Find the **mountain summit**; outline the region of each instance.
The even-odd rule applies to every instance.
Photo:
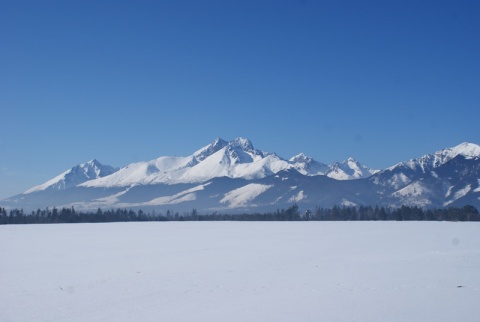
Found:
[[[367,178],[379,171],[371,169],[363,165],[351,157],[346,160],[340,163],[336,162],[330,167],[326,174],[329,177],[339,180],[346,180]]]
[[[68,188],[76,186],[87,181],[107,176],[112,174],[118,170],[111,166],[102,164],[94,158],[91,161],[75,166],[43,184],[31,188],[26,191],[25,194],[31,193],[37,191],[53,189],[60,190],[68,189]]]

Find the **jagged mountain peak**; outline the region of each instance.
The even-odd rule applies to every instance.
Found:
[[[345,163],[357,163],[358,165],[358,161],[357,161],[352,157],[350,157],[348,158],[341,163],[347,164]]]
[[[23,193],[26,194],[37,191],[51,189],[63,190],[78,185],[87,181],[107,176],[114,173],[119,170],[109,165],[105,165],[94,159],[89,161],[75,166],[52,179],[40,185],[31,188]]]
[[[83,164],[80,165],[102,165],[98,160],[94,158],[95,159],[92,159],[89,161]]]
[[[224,158],[229,159],[228,163],[234,164],[245,163],[249,163],[257,161],[269,155],[270,154],[265,153],[262,151],[255,149],[251,141],[248,139],[241,137],[239,137],[229,142],[225,149],[226,149]]]
[[[313,161],[313,158],[312,158],[308,156],[303,153],[300,153],[290,158],[289,161],[293,163],[297,162],[301,162],[305,163]]]
[[[299,172],[302,174],[310,176],[320,175],[324,175],[327,170],[328,172],[328,166],[325,164],[316,161],[312,158],[308,156],[303,153],[301,153],[289,159],[289,163]]]
[[[236,138],[231,141],[225,141],[218,136],[212,143],[204,147],[197,151],[193,154],[194,158],[198,161],[202,161],[217,152],[224,148],[226,148],[231,151],[233,151],[236,149],[242,150],[246,152],[254,152],[258,154],[262,154],[255,150],[252,143],[249,139],[241,137]]]
[[[253,151],[254,149],[252,142],[249,139],[241,137],[239,137],[229,142],[229,145],[240,148],[246,151]]]
[[[224,140],[219,137],[217,137],[212,143],[200,149],[193,154],[196,160],[198,161],[202,161],[209,156],[215,153],[229,144],[228,142]]]
[[[115,170],[112,166],[106,165],[103,164],[96,159],[93,159],[89,161],[72,168],[71,171],[77,171],[75,170],[83,171],[84,175],[90,180],[90,179],[94,179],[99,177],[103,177],[110,174],[115,172]]]
[[[336,162],[332,164],[326,174],[328,177],[339,180],[344,180],[359,179],[369,177],[379,171],[377,171],[363,165],[352,157],[349,158],[341,162]]]

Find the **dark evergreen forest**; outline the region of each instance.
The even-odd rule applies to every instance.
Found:
[[[30,213],[26,213],[21,209],[8,210],[0,207],[0,224],[30,224],[53,223],[85,223],[118,222],[167,221],[480,221],[480,214],[476,208],[468,205],[460,208],[454,207],[435,209],[424,209],[416,207],[404,206],[398,208],[363,206],[356,207],[336,206],[332,208],[317,208],[313,211],[309,210],[301,212],[298,205],[294,204],[286,209],[278,209],[274,212],[258,213],[226,214],[217,213],[201,214],[195,209],[190,212],[181,214],[171,211],[164,213],[146,213],[141,210],[136,211],[129,209],[115,209],[103,210],[99,208],[97,211],[90,212],[76,211],[73,207],[60,209],[54,208],[39,209]]]

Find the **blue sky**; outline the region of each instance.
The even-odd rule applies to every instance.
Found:
[[[480,1],[295,1],[86,1],[4,1],[0,6],[0,199],[22,192],[53,177],[75,165],[94,158],[117,167],[166,155],[186,156],[218,137],[228,140],[241,136],[249,138],[257,148],[288,158],[302,152],[321,162],[330,163],[352,157],[373,168],[381,168],[466,141],[480,144]]]

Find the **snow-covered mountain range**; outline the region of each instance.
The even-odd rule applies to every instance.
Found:
[[[304,207],[330,207],[334,205],[376,205],[399,206],[403,204],[424,207],[438,207],[469,204],[480,207],[480,147],[472,143],[465,143],[414,159],[399,163],[384,170],[372,170],[352,158],[329,165],[317,161],[301,153],[287,160],[271,153],[255,149],[251,141],[242,137],[227,141],[217,138],[210,144],[185,157],[163,156],[150,161],[134,163],[119,168],[103,165],[96,160],[75,166],[43,184],[31,188],[22,194],[0,201],[1,206],[32,208],[51,206],[74,206],[78,208],[121,207],[190,210],[194,208],[204,211],[222,211],[269,210],[284,207],[296,203]]]

